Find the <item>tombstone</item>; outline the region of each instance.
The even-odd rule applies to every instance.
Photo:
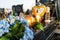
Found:
[[[4,14],[2,13],[4,13],[4,8],[0,8],[0,13]]]
[[[19,16],[20,12],[23,12],[23,4],[19,5],[13,5],[12,8],[13,11],[15,16],[17,16],[15,15]]]

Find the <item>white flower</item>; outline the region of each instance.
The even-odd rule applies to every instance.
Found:
[[[3,29],[0,29],[0,38],[4,33]]]
[[[14,17],[18,20],[20,20],[19,16]]]
[[[15,21],[13,18],[10,22],[10,24],[13,24]]]
[[[4,27],[3,26],[3,24],[0,24],[0,28]]]

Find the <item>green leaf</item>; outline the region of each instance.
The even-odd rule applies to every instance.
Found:
[[[0,39],[1,40],[10,40],[10,39],[4,36],[1,38]]]
[[[11,16],[13,16],[13,10],[11,13]]]
[[[40,30],[44,31],[44,28],[42,24],[37,22],[35,22],[34,27],[33,25],[34,30]]]
[[[42,24],[39,24],[37,25],[38,29],[39,29],[43,31],[44,31],[44,26],[43,28]]]
[[[11,38],[9,39],[13,38],[14,40],[14,38],[18,39],[22,37],[23,37],[25,28],[23,23],[20,23],[20,21],[16,20],[14,25],[13,25],[8,29],[10,30],[8,34],[7,33],[7,37]]]

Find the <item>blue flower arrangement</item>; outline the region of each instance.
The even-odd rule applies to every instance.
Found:
[[[9,22],[6,20],[5,19],[1,20],[0,21],[0,40],[33,40],[34,37],[33,32],[31,29],[30,30],[25,19],[23,18],[25,17],[21,17],[21,19],[17,20],[18,19],[14,18],[10,15],[9,16],[9,20],[12,21],[14,20],[14,22]]]
[[[4,19],[2,20],[0,20],[0,38],[4,33],[9,32],[9,28],[10,26],[8,22]]]
[[[25,20],[23,16],[19,19],[19,17],[17,18],[13,15],[13,11],[8,17],[9,21],[8,22],[5,18],[1,20],[0,21],[0,40],[33,40],[34,36],[34,33],[29,27],[26,20]],[[41,23],[35,22],[32,29],[36,32],[36,30],[40,30],[44,31],[44,28]]]

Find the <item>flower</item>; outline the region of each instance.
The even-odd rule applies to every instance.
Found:
[[[8,16],[8,17],[10,21],[10,25],[13,25],[15,21],[15,17],[11,15]]]
[[[25,27],[24,25],[25,29],[25,30],[23,38],[20,38],[20,40],[33,40],[34,37],[33,32],[31,29],[30,30],[25,19],[23,18],[21,18],[21,22],[24,23]]]
[[[1,37],[3,33],[4,35],[4,33],[3,29],[0,29],[0,37]]]
[[[8,24],[8,20],[7,22],[4,18],[3,20],[0,20],[0,38],[5,32],[9,32],[9,29],[10,25]]]

